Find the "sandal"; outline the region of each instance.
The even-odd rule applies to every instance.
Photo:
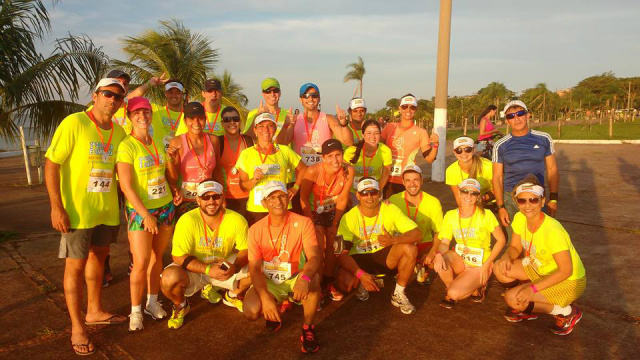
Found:
[[[456,303],[456,301],[448,298],[449,297],[445,297],[440,303],[440,306],[446,309],[452,309],[453,307]]]
[[[85,321],[85,325],[91,326],[94,325],[114,325],[123,324],[127,322],[127,318],[125,316],[114,314],[108,318],[100,321],[90,322]],[[120,320],[117,319],[120,318]]]
[[[89,340],[86,344],[75,344],[71,343],[71,346],[73,350],[77,355],[81,356],[85,356],[94,354],[96,351],[96,349],[94,345],[92,350],[90,346],[94,344]],[[86,348],[87,352],[80,351],[76,348]]]

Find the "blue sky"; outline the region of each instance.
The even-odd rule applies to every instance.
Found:
[[[145,29],[157,27],[158,21],[173,18],[181,19],[193,31],[200,32],[212,40],[212,46],[219,49],[220,58],[215,71],[229,70],[237,82],[244,86],[252,108],[261,100],[259,85],[264,77],[273,76],[279,79],[283,88],[282,107],[298,106],[298,87],[309,80],[320,87],[323,110],[334,113],[336,104],[346,108],[357,84],[342,82],[348,64],[362,56],[365,63],[364,96],[370,111],[383,107],[386,100],[411,92],[421,98],[431,98],[435,92],[435,79],[439,0],[406,0],[400,3],[388,1],[281,1],[227,1],[183,0],[179,1],[115,0],[105,2],[66,0],[52,8],[48,2],[52,23],[51,39],[67,34],[86,34],[111,57],[123,58],[120,48],[122,37],[139,35]],[[640,42],[637,25],[640,6],[638,1],[569,0],[534,1],[453,1],[449,88],[450,95],[470,95],[492,81],[500,81],[516,93],[544,81],[552,91],[571,87],[585,77],[612,70],[619,77],[639,76]]]

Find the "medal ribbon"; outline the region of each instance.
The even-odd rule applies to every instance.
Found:
[[[172,117],[171,119],[170,112],[168,106],[165,106],[165,107],[169,121],[171,126],[171,130],[173,131],[179,122],[180,118],[182,117],[183,113],[184,110],[182,109],[174,124]]]
[[[214,131],[215,126],[222,109],[220,105],[219,108],[217,112],[216,111],[216,116],[212,124],[209,121],[209,132],[213,133]],[[202,104],[204,108],[204,103],[202,103]],[[207,113],[205,109],[205,114]],[[208,120],[208,115],[207,118]]]
[[[205,242],[206,246],[210,246],[211,243],[209,241],[207,228],[209,228],[202,214],[202,210],[199,210],[199,212],[203,222],[203,227],[205,238]],[[221,225],[224,218],[225,212],[223,208],[222,212],[218,227],[216,230],[212,230],[213,234],[212,237],[212,241],[214,241],[216,232],[218,231]]]
[[[158,151],[154,141],[152,137],[151,136],[151,141],[153,145],[155,152],[155,158],[153,154],[147,146],[147,145],[142,142],[141,140],[134,136],[133,137],[142,144],[147,151],[152,157],[156,166],[159,166],[159,161],[160,159]]]
[[[406,193],[405,191],[404,198],[408,216],[413,220],[416,221],[419,207],[422,201],[422,193],[420,193],[420,201],[419,199],[417,206],[416,204],[416,209],[414,214],[412,217],[410,211],[408,199],[407,201],[406,197]]]
[[[329,185],[328,188],[328,192],[325,193],[326,188],[327,189],[326,185],[325,176],[324,177],[325,173],[324,163],[323,162],[322,173],[322,184],[323,184],[320,196],[320,199],[318,203],[318,206],[322,206],[324,200],[326,195],[331,192],[331,190],[337,179],[339,174],[340,170],[334,175],[333,179]]]
[[[103,154],[104,156],[108,156],[109,151],[112,138],[114,130],[114,126],[112,124],[108,142],[107,142],[105,146],[104,139],[102,132],[101,132],[93,114],[90,110],[86,112],[87,115],[94,124],[95,126],[101,141],[103,148]]]
[[[358,133],[353,125],[352,121],[351,123],[350,121],[349,125],[357,139],[359,142],[362,138],[362,137],[358,135]]]
[[[235,155],[234,164],[235,165],[239,156],[239,154],[241,150],[240,141],[241,139],[244,144],[245,149],[247,146],[247,145],[246,141],[242,135],[240,135],[240,137]],[[229,149],[230,152],[233,152],[232,151],[229,140],[227,138],[225,134],[224,136],[223,134],[225,143]],[[266,162],[266,158],[265,156],[265,160]]]
[[[359,207],[358,208],[363,219],[363,234],[366,241],[369,241],[371,234],[367,235],[365,219],[365,217],[362,213]],[[380,210],[376,216],[376,217],[372,226],[372,231],[374,231],[377,223],[380,212]]]
[[[461,222],[460,208],[459,210],[458,208],[458,214],[459,226],[461,235],[465,248],[467,247],[467,243],[466,238],[464,234],[463,229]],[[472,215],[472,219],[475,214],[476,208],[474,204],[474,211]]]
[[[207,142],[206,136],[209,136],[206,133],[202,134],[205,138],[203,139],[204,147],[204,163],[205,165],[203,166],[195,150],[195,148],[188,135],[189,134],[184,135],[187,137],[188,143],[189,146],[192,153],[197,161],[199,167],[203,170],[208,170],[207,165],[207,146],[208,140]]]
[[[270,241],[276,254],[275,257],[279,257],[281,252],[283,252],[286,246],[286,240],[283,244],[282,241],[282,236],[286,227],[288,229],[289,220],[289,216],[288,214],[282,229],[278,235],[277,239],[276,237],[276,242],[274,243],[273,237],[270,230],[271,225],[270,216],[268,216],[268,230]],[[287,229],[287,234],[288,236],[289,232]],[[280,252],[278,252],[278,248],[280,248]]]
[[[368,175],[368,166],[367,168],[366,163],[365,158],[366,160],[364,145],[361,151],[362,153],[363,173],[363,177],[369,176]],[[374,154],[370,159],[369,166],[373,162],[373,158],[376,156],[379,149],[379,144]]]
[[[263,160],[262,155],[263,154],[260,147],[256,143],[255,148],[258,151],[261,162],[263,164],[265,163],[269,155],[270,154],[265,153],[264,159]],[[273,144],[271,144],[271,148],[273,149]]]
[[[311,131],[310,133],[309,129],[308,118],[306,112],[303,114],[306,131],[307,138],[307,142],[310,143],[312,138],[312,135],[315,129],[317,121],[320,115],[320,114],[319,110],[316,116],[313,120]]]

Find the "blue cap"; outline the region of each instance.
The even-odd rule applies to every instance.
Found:
[[[300,96],[304,95],[309,88],[314,88],[319,95],[320,93],[318,86],[312,83],[305,83],[300,87],[300,91],[299,96]]]

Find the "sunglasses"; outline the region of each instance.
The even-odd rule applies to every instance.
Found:
[[[505,115],[505,118],[508,120],[510,120],[516,117],[521,117],[527,114],[527,111],[525,110],[521,110],[514,113],[510,113]]]
[[[302,95],[301,94],[301,98],[306,98],[304,99],[312,98],[317,99],[321,96],[317,93],[307,93]]]
[[[215,201],[219,200],[223,197],[222,196],[221,194],[211,194],[209,195],[204,195],[200,196],[200,199],[204,201],[208,201],[211,199],[213,199]]]
[[[473,196],[479,196],[480,194],[480,192],[476,191],[472,191],[465,189],[460,189],[460,192],[463,194],[469,194]]]
[[[238,116],[227,116],[229,117],[224,117],[222,118],[222,122],[226,123],[233,122],[240,122],[240,117]]]
[[[517,198],[516,202],[517,200],[518,205],[524,205],[528,202],[533,205],[537,205],[540,202],[541,198],[537,197],[533,198],[528,198],[530,199],[522,198]]]
[[[269,89],[263,90],[261,91],[265,94],[269,94],[273,93],[277,94],[281,92],[281,90],[276,88],[272,88],[274,89]]]
[[[372,196],[377,196],[379,193],[379,191],[374,189],[372,190],[365,190],[358,193],[363,197]]]
[[[414,111],[418,108],[417,107],[413,105],[412,105],[404,104],[406,105],[402,105],[399,107],[403,110],[407,110],[405,109],[409,108]]]
[[[473,148],[471,147],[467,147],[461,148],[463,147],[459,147],[453,150],[457,154],[462,154],[464,152],[468,153],[472,153],[473,152]]]
[[[100,93],[105,97],[111,99],[109,98],[114,98],[118,101],[122,101],[123,100],[125,95],[123,94],[113,92],[109,90],[101,90]]]

